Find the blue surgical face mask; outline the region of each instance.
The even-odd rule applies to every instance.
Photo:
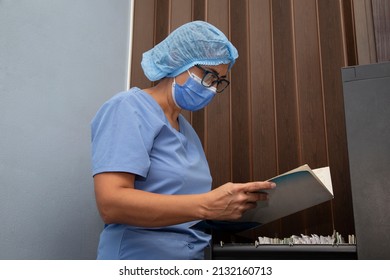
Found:
[[[186,84],[181,85],[177,84],[174,79],[172,86],[172,93],[173,99],[176,105],[180,108],[185,110],[194,111],[200,110],[210,103],[216,93],[216,88],[214,87],[207,88],[201,84],[201,79],[192,73],[188,72],[190,76],[185,83]]]

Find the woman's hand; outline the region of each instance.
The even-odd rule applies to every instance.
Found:
[[[261,193],[262,190],[271,189],[275,187],[275,183],[269,182],[250,182],[248,183],[227,183],[207,193],[205,203],[203,206],[206,212],[205,216],[211,220],[233,220],[239,218],[248,210],[256,207],[256,202],[262,200],[267,200],[269,196],[265,193]]]

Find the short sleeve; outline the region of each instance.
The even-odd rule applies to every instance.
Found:
[[[128,99],[120,98],[114,98],[104,104],[97,113],[91,123],[92,164],[92,170],[93,176],[99,173],[108,172],[127,172],[146,177],[150,166],[150,159],[149,155],[152,148],[154,136],[153,131],[145,118],[141,117],[144,112],[142,108],[139,108]]]

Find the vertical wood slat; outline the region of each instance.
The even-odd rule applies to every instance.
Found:
[[[292,1],[272,0],[272,15],[274,54],[274,71],[276,112],[278,159],[278,173],[283,173],[300,165],[299,141],[298,104],[295,80],[295,64],[293,38],[292,13]],[[304,213],[300,212],[281,219],[282,221],[282,230],[283,234],[288,236],[300,231],[304,226]]]
[[[186,118],[190,120],[202,140],[216,187],[228,181],[242,182],[252,180],[263,180],[307,162],[313,168],[329,164],[331,168],[335,195],[334,200],[263,226],[250,233],[251,238],[261,235],[285,237],[292,234],[307,233],[330,234],[334,228],[344,235],[354,232],[343,110],[340,68],[355,59],[353,37],[351,33],[352,10],[351,0],[184,0],[135,0],[136,11],[149,14],[156,13],[154,23],[147,22],[144,15],[135,15],[135,43],[138,35],[138,45],[133,46],[133,57],[150,48],[150,36],[155,38],[152,42],[156,43],[182,23],[192,20],[206,20],[220,28],[231,40],[239,51],[239,57],[229,76],[232,86],[223,93],[217,96],[207,108],[194,113],[184,112]],[[138,86],[144,82],[137,60],[133,60],[132,84]],[[146,29],[139,24],[146,24]]]
[[[358,64],[365,64],[374,63],[377,59],[376,55],[375,42],[375,38],[371,5],[371,0],[353,0],[353,4],[355,21],[354,20],[355,25],[357,52],[357,60]]]
[[[321,76],[319,46],[317,27],[316,7],[315,2],[309,0],[294,1],[293,13],[294,15],[295,58],[297,91],[298,95],[300,147],[300,153],[301,163],[307,163],[311,166],[325,166],[327,163],[327,157],[325,127],[321,81]]]
[[[205,148],[206,157],[210,158],[207,155],[208,148],[207,147],[207,135],[206,116],[206,112],[207,108],[200,110],[196,112],[184,112],[184,114],[188,114],[190,120],[192,124],[203,144],[204,150]],[[206,17],[206,10],[205,1],[199,0],[193,0],[192,3],[192,13],[191,11],[192,20],[194,20],[194,17],[197,17],[197,20],[206,20],[205,15]]]
[[[193,20],[206,20],[206,1],[208,0],[192,0],[192,14]]]
[[[170,21],[170,32],[171,32],[180,26],[192,20],[192,12],[193,6],[191,0],[170,0],[171,4],[170,5],[170,18],[164,21]],[[194,127],[198,132],[198,134],[201,140],[204,140],[205,129],[204,124],[204,118],[203,114],[192,114],[191,112],[183,110],[182,115],[188,120],[192,123]]]
[[[342,3],[342,9],[344,37],[346,45],[346,53],[347,65],[356,65],[357,63],[357,55],[356,38],[355,33],[354,22],[353,1],[355,0],[343,0]]]
[[[230,3],[231,14],[230,15],[231,25],[235,27],[231,31],[231,38],[232,42],[238,50],[240,57],[236,62],[231,72],[231,104],[232,108],[231,115],[232,135],[231,133],[232,147],[232,179],[236,182],[246,182],[252,180],[251,171],[251,159],[249,151],[251,147],[251,123],[249,119],[250,113],[249,103],[250,101],[250,93],[248,83],[249,72],[248,71],[248,37],[246,36],[248,29],[247,20],[247,9],[248,1],[238,0],[231,0]]]
[[[273,27],[274,69],[275,91],[276,113],[278,155],[279,168],[278,172],[282,173],[294,168],[300,164],[300,160],[298,151],[299,143],[297,111],[297,96],[295,82],[295,77],[293,45],[292,9],[291,5],[291,1],[277,0],[272,0],[272,23]]]
[[[170,27],[171,31],[172,31],[182,25],[192,20],[192,1],[190,0],[171,0],[171,23]]]
[[[298,95],[299,141],[300,164],[306,163],[312,167],[321,167],[329,165],[327,157],[327,144],[324,114],[323,94],[321,84],[320,53],[316,2],[309,0],[294,0],[293,5],[294,39],[296,83],[296,87]],[[305,226],[307,233],[314,232],[325,231],[332,232],[332,217],[330,213],[329,203],[323,205],[310,208],[304,212]],[[321,227],[318,221],[318,216],[322,216]]]
[[[171,20],[172,22],[171,15],[171,0],[159,0],[155,1],[155,34],[154,32],[155,38],[155,42],[153,43],[157,44],[167,37],[166,36],[170,33],[171,29]]]
[[[347,149],[342,85],[340,71],[344,64],[345,59],[343,50],[345,46],[343,42],[341,26],[341,17],[340,13],[334,13],[340,8],[339,1],[334,0],[330,1],[318,0],[319,26],[322,63],[323,87],[325,116],[327,133],[329,164],[330,165],[335,199],[332,201],[334,225],[337,230],[344,235],[354,229],[353,215],[349,174],[349,167]]]
[[[130,83],[130,87],[136,86],[141,88],[145,88],[150,87],[152,83],[146,78],[141,67],[140,66],[143,52],[148,50],[153,47],[154,43],[154,32],[155,34],[154,25],[154,21],[149,20],[155,16],[154,7],[154,0],[144,0],[143,2],[137,1],[134,2],[134,17],[133,34],[132,59]]]
[[[231,136],[230,118],[231,114],[230,107],[230,87],[215,97],[211,103],[205,108],[206,126],[206,137],[205,139],[206,155],[209,160],[210,169],[213,175],[213,188],[217,187],[227,182],[232,180],[231,163]],[[229,0],[207,1],[207,11],[213,11],[218,10],[218,13],[207,12],[207,21],[216,26],[228,36],[230,32],[229,25]]]
[[[390,61],[390,2],[387,0],[372,0],[372,8],[374,27],[374,31],[376,43],[377,61],[380,62]]]
[[[252,170],[253,176],[253,180],[260,181],[274,177],[278,172],[277,146],[276,139],[275,100],[273,74],[273,56],[272,31],[271,4],[270,0],[250,0],[248,9],[249,13],[250,59],[249,63],[250,71],[251,109],[252,137],[252,148],[251,155],[253,163]],[[281,234],[281,225],[280,221],[275,221],[257,229],[252,234],[251,240],[255,240],[257,236],[273,236]]]
[[[249,61],[250,73],[251,107],[252,112],[251,116],[253,144],[251,157],[253,157],[253,180],[265,180],[274,176],[278,173],[277,166],[278,163],[277,158],[276,131],[273,74],[273,50],[271,26],[271,13],[270,15],[271,4],[269,0],[251,0],[249,3],[249,22],[250,28],[249,33],[250,39],[250,63]],[[264,71],[267,69],[271,71]]]

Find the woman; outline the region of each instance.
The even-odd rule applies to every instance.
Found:
[[[183,25],[170,34],[166,39],[144,54],[141,64],[145,74],[151,81],[160,81],[156,86],[145,89],[134,88],[116,95],[109,100],[100,108],[92,122],[92,149],[93,171],[96,199],[99,211],[106,225],[101,235],[98,251],[98,259],[203,259],[205,247],[209,245],[211,235],[191,227],[203,220],[231,220],[239,218],[247,210],[255,207],[257,201],[268,198],[258,190],[273,188],[274,184],[267,182],[253,182],[242,184],[227,183],[211,191],[212,180],[207,162],[200,140],[191,126],[180,113],[182,109],[196,111],[206,106],[218,92],[222,92],[229,84],[226,76],[238,56],[237,51],[222,32],[210,24],[200,21],[194,21]]]

